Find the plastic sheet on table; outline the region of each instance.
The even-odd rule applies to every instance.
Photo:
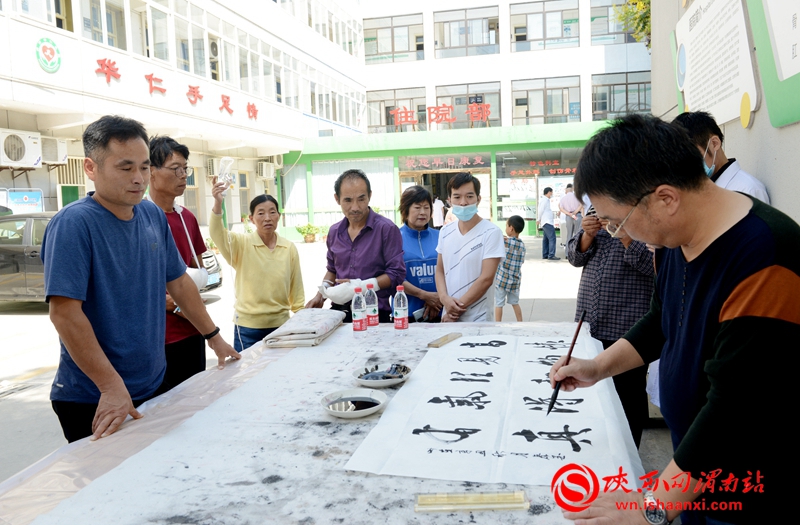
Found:
[[[242,360],[228,361],[224,369],[211,368],[194,376],[170,391],[141,405],[138,409],[145,417],[135,421],[130,417],[114,435],[92,442],[87,438],[66,445],[0,484],[0,524],[27,525],[38,516],[49,511],[84,487],[172,430],[201,410],[238,387],[260,372],[269,364],[290,352],[292,348],[268,348],[262,342],[242,352]]]

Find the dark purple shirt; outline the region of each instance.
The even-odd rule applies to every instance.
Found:
[[[389,296],[394,294],[397,286],[405,281],[406,271],[403,256],[403,243],[401,234],[398,228],[393,222],[370,209],[365,226],[359,233],[355,241],[351,241],[348,231],[349,223],[347,217],[330,227],[327,242],[327,270],[336,274],[336,279],[369,279],[385,274],[389,276],[392,282],[391,287],[377,292],[380,310],[390,311]]]

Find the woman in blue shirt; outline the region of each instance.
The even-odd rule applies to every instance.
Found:
[[[439,231],[428,226],[432,210],[432,198],[430,192],[421,186],[416,185],[405,190],[401,196],[400,211],[403,224],[400,228],[403,240],[404,260],[406,267],[406,280],[403,284],[409,300],[409,313],[423,310],[420,321],[439,322],[442,305],[436,292],[435,273],[438,255],[436,249],[438,242]],[[413,315],[409,315],[410,320],[415,320]]]

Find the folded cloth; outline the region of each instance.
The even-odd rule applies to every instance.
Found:
[[[339,311],[327,309],[311,308],[313,309],[303,309],[294,314],[292,318],[265,338],[265,342],[268,347],[283,347],[316,346],[333,332],[343,321],[346,313]]]

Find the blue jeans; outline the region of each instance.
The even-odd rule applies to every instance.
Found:
[[[277,327],[273,328],[258,329],[245,327],[244,326],[234,325],[234,332],[233,336],[234,342],[234,349],[239,353],[255,344],[260,342],[268,335],[277,329]]]
[[[555,257],[556,249],[556,239],[554,225],[550,224],[543,224],[543,230],[542,255],[543,259],[550,259]]]

